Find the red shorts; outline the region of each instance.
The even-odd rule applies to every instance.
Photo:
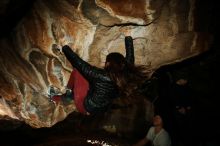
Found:
[[[89,88],[89,84],[87,80],[83,77],[77,69],[73,69],[72,73],[71,74],[68,82],[67,87],[72,90],[74,94],[73,94],[75,103],[77,110],[81,113],[86,114],[86,111],[84,105],[84,100],[87,94]]]

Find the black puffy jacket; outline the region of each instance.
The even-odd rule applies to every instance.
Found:
[[[91,65],[83,60],[75,53],[72,50],[69,46],[65,45],[62,49],[65,55],[72,65],[75,68],[88,80],[89,84],[89,90],[84,102],[85,109],[90,113],[95,113],[106,110],[112,102],[112,99],[118,96],[118,90],[116,85],[110,78],[105,70]],[[126,57],[125,57],[127,62],[130,63],[134,63],[134,53],[133,42],[132,37],[128,36],[126,37],[125,37]]]

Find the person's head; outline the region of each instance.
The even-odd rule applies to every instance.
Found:
[[[110,72],[119,72],[123,70],[125,66],[126,60],[125,62],[125,58],[122,54],[115,52],[108,54],[106,58],[105,67],[104,66],[105,70],[106,70]]]
[[[155,115],[153,118],[153,125],[156,126],[163,126],[163,121],[161,116],[159,115]]]
[[[184,78],[179,78],[181,79],[176,80],[176,84],[179,85],[186,85],[188,82],[188,80]]]
[[[156,107],[156,105],[154,110],[153,125],[156,126],[161,126],[159,125],[164,126],[164,122],[165,114],[161,108],[160,107]]]
[[[180,85],[186,85],[188,82],[189,77],[190,73],[189,75],[189,69],[183,67],[183,68],[178,69],[172,72],[173,80],[175,84]]]

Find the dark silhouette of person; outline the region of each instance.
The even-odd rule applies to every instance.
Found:
[[[194,145],[194,141],[193,134],[194,134],[193,127],[193,116],[194,100],[194,96],[195,96],[193,91],[191,87],[189,86],[187,78],[182,77],[177,79],[172,87],[172,92],[173,104],[175,119],[175,127],[176,129],[177,141],[185,146],[189,146]]]

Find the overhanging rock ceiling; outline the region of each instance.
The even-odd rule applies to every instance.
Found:
[[[70,45],[83,59],[96,66],[100,67],[104,65],[106,55],[111,52],[118,52],[125,53],[124,44],[124,36],[122,31],[126,29],[130,30],[134,40],[136,64],[141,64],[148,65],[153,72],[161,66],[178,62],[197,55],[209,49],[210,45],[210,35],[202,30],[197,31],[195,23],[197,21],[196,12],[196,0],[126,0],[122,1],[112,0],[46,0],[36,0],[31,10],[18,24],[10,37],[5,38],[0,40],[0,96],[2,97],[0,101],[0,115],[9,117],[21,120],[34,127],[49,127],[62,120],[70,113],[76,110],[74,104],[64,106],[63,104],[55,105],[47,99],[47,89],[51,84],[61,89],[66,85],[72,69],[72,67],[63,55],[56,52],[56,48],[64,41]],[[146,113],[152,112],[148,107]]]

